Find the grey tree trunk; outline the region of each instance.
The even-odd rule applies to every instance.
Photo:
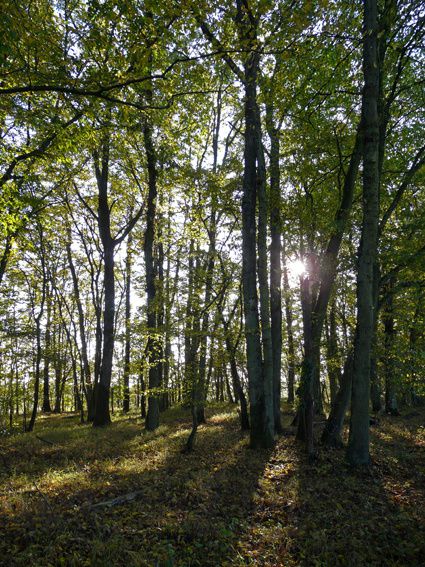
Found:
[[[386,413],[395,416],[399,415],[397,395],[397,380],[395,354],[395,345],[396,331],[394,317],[394,287],[395,283],[392,278],[385,290],[385,299],[383,312],[384,334],[384,355],[383,362],[385,382],[385,409]]]
[[[85,326],[85,319],[84,312],[81,300],[79,285],[71,250],[71,230],[68,231],[67,253],[68,263],[72,277],[74,294],[78,315],[78,326],[81,345],[82,370],[83,378],[83,390],[85,394],[87,407],[87,421],[92,422],[94,418],[94,408],[93,389],[91,373],[88,355],[87,340]]]
[[[208,331],[210,318],[209,314],[213,288],[213,281],[215,262],[216,244],[217,217],[214,207],[214,203],[211,206],[211,220],[209,230],[209,239],[210,239],[207,259],[204,304],[202,320],[200,345],[199,368],[198,384],[199,392],[199,403],[197,409],[197,415],[198,423],[205,423],[205,401],[207,392],[205,387],[207,348]]]
[[[44,347],[44,358],[43,381],[43,397],[42,412],[51,413],[50,394],[49,369],[50,365],[51,351],[51,308],[52,295],[49,291],[49,287],[47,283],[46,288],[47,319],[46,323]]]
[[[45,253],[43,239],[43,231],[41,226],[39,224],[38,229],[40,240],[40,262],[42,270],[42,288],[40,305],[38,314],[35,317],[35,297],[32,303],[32,309],[34,314],[36,327],[36,353],[35,370],[34,387],[33,406],[31,416],[28,425],[25,425],[25,431],[29,432],[33,431],[38,409],[40,383],[42,354],[41,331],[41,320],[43,315],[46,298],[47,279]]]
[[[245,65],[245,94],[244,109],[245,123],[244,146],[244,161],[242,217],[243,262],[242,273],[247,361],[250,401],[250,442],[252,447],[271,447],[274,441],[273,430],[273,423],[267,422],[264,415],[264,384],[260,324],[258,309],[257,280],[256,229],[256,199],[257,177],[256,164],[257,156],[256,115],[256,82],[258,70],[258,53],[250,52]]]
[[[229,357],[232,381],[233,389],[235,396],[235,401],[240,403],[240,422],[242,430],[249,430],[250,427],[249,422],[248,406],[246,398],[239,375],[237,367],[235,352],[237,348],[237,344],[233,345],[230,337],[229,328],[229,322],[225,320],[222,310],[221,309],[220,314],[221,322],[223,326],[225,337],[226,349]]]
[[[104,271],[104,302],[103,325],[103,345],[99,379],[95,396],[95,412],[93,426],[105,426],[111,422],[109,404],[114,345],[115,295],[114,254],[116,244],[111,234],[111,226],[110,209],[108,201],[109,159],[109,138],[106,138],[102,144],[100,157],[97,151],[93,154],[98,190],[98,225],[103,249]]]
[[[293,404],[295,399],[295,352],[293,328],[293,316],[291,303],[290,288],[288,278],[288,271],[285,262],[285,249],[284,246],[282,250],[283,262],[283,290],[285,309],[285,320],[287,339],[287,349],[288,371],[287,385],[288,395],[288,403]]]
[[[264,429],[274,436],[275,423],[278,418],[280,424],[280,391],[277,405],[279,410],[277,416],[275,412],[274,396],[273,367],[274,362],[271,323],[270,302],[270,293],[268,271],[268,253],[267,232],[268,208],[266,188],[266,170],[262,140],[259,108],[257,104],[256,108],[257,156],[257,186],[258,208],[258,280],[260,299],[260,312],[262,343],[263,359],[264,415]],[[279,371],[279,386],[280,384],[280,369]]]
[[[210,312],[210,306],[213,288],[213,280],[215,264],[216,245],[217,215],[215,208],[215,199],[211,198],[211,218],[210,225],[208,229],[209,239],[209,246],[205,271],[206,275],[204,301],[204,308],[202,320],[200,346],[199,369],[199,380],[200,396],[201,402],[197,409],[197,417],[199,423],[205,423],[205,413],[204,406],[207,393],[206,390],[207,349]],[[213,132],[213,141],[212,143],[213,157],[212,174],[216,174],[218,161],[218,147],[221,122],[222,98],[221,87],[217,96],[217,101],[215,121]]]
[[[343,446],[342,437],[342,432],[345,416],[350,402],[352,385],[353,366],[354,358],[351,351],[346,358],[339,388],[332,404],[331,410],[327,420],[321,437],[322,443],[328,446],[339,448]]]
[[[377,257],[378,225],[379,221],[379,124],[378,115],[379,71],[377,53],[377,36],[378,32],[376,0],[364,0],[364,24],[363,59],[364,87],[362,105],[362,119],[364,131],[363,158],[363,216],[358,263],[357,290],[357,325],[354,350],[354,364],[349,445],[347,449],[347,459],[353,465],[364,465],[370,463],[369,448],[369,409],[370,387],[370,360],[373,337],[374,304],[373,297],[374,264]]]
[[[147,355],[149,367],[148,376],[148,387],[150,391],[154,390],[154,393],[149,392],[148,401],[148,407],[145,425],[146,429],[151,431],[156,429],[159,425],[159,393],[155,390],[160,387],[162,379],[158,362],[156,350],[158,338],[157,331],[156,279],[157,275],[154,253],[154,248],[157,201],[157,170],[155,150],[152,139],[152,127],[145,121],[143,132],[147,159],[148,177],[147,219],[144,242],[144,251],[146,275],[147,309],[147,319],[148,335]]]
[[[334,402],[341,383],[341,372],[339,362],[339,358],[337,334],[336,313],[336,308],[335,301],[333,301],[329,312],[329,316],[327,338],[327,361],[330,392],[330,396],[331,406]]]
[[[281,396],[282,335],[282,295],[281,282],[282,278],[281,255],[281,204],[279,159],[280,149],[279,133],[274,124],[274,114],[273,107],[269,103],[266,110],[266,119],[267,129],[270,141],[270,194],[269,201],[271,242],[270,247],[270,302],[272,347],[273,385],[273,404],[274,428],[276,433],[282,433],[281,412],[280,404]]]
[[[129,386],[130,372],[131,338],[131,290],[132,256],[132,252],[131,248],[132,244],[132,236],[130,232],[127,241],[126,272],[125,275],[125,349],[124,360],[123,383],[123,410],[125,414],[130,411],[130,390]]]

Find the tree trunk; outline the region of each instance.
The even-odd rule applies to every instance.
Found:
[[[43,229],[39,224],[38,229],[40,240],[40,260],[42,271],[42,292],[40,305],[38,314],[35,316],[36,332],[36,352],[35,371],[34,388],[33,407],[30,420],[27,426],[25,424],[25,430],[29,432],[33,431],[38,409],[40,382],[42,353],[41,334],[41,320],[43,315],[46,298],[47,280],[46,260],[43,239]],[[35,311],[35,297],[32,303],[33,314]]]
[[[280,403],[281,397],[281,369],[282,347],[282,297],[281,282],[282,278],[281,255],[281,204],[279,159],[280,149],[279,133],[274,124],[274,111],[272,105],[268,103],[266,111],[266,121],[268,133],[270,140],[270,196],[269,200],[271,241],[270,248],[270,301],[273,371],[273,402],[274,428],[277,434],[282,432],[281,413]],[[292,378],[292,391],[293,389],[293,375]]]
[[[264,415],[263,415],[265,431],[273,438],[275,421],[280,418],[280,407],[276,415],[273,394],[274,390],[273,377],[273,351],[270,308],[270,294],[268,270],[267,218],[266,171],[262,141],[259,109],[256,105],[257,160],[257,180],[258,216],[258,280],[260,300],[260,312],[262,343],[263,361]],[[276,405],[280,406],[280,395]],[[280,385],[280,370],[279,372],[279,387]]]
[[[342,439],[342,432],[345,416],[350,402],[352,385],[353,365],[354,360],[352,351],[347,356],[344,366],[344,370],[341,379],[339,389],[332,404],[331,410],[321,437],[322,443],[328,446],[340,448],[343,444]]]
[[[147,355],[149,367],[148,376],[149,374],[148,386],[149,390],[147,415],[145,424],[146,430],[154,431],[159,425],[159,395],[157,391],[161,384],[160,368],[158,364],[156,350],[158,338],[157,333],[157,307],[155,302],[156,294],[156,278],[157,274],[155,266],[154,249],[157,198],[157,176],[155,151],[152,140],[152,130],[149,124],[145,122],[143,129],[147,160],[148,176],[147,222],[146,226],[144,244],[144,251],[146,275],[147,307],[147,319],[148,335]]]
[[[103,248],[104,270],[104,302],[103,325],[103,347],[99,378],[95,395],[95,413],[93,423],[95,427],[108,425],[111,421],[109,406],[110,389],[111,385],[114,344],[115,300],[115,286],[114,259],[115,243],[111,235],[111,227],[110,210],[108,199],[109,155],[109,138],[106,138],[102,145],[101,162],[98,153],[94,153],[95,170],[98,188],[98,225]]]
[[[301,284],[301,298],[303,318],[304,353],[302,366],[299,392],[300,404],[298,415],[297,439],[306,442],[308,455],[311,460],[315,456],[313,431],[314,409],[313,386],[314,365],[313,340],[312,311],[312,305],[311,282],[309,276],[305,275],[302,279]]]
[[[239,402],[240,406],[240,422],[242,430],[249,430],[249,423],[248,406],[245,394],[242,386],[237,368],[235,353],[235,346],[232,344],[229,333],[229,324],[225,319],[222,311],[219,312],[225,335],[225,340],[227,352],[229,357],[232,380],[233,388],[236,402]]]
[[[386,294],[383,313],[384,333],[384,357],[383,362],[385,382],[385,409],[386,413],[395,416],[399,415],[397,399],[397,379],[395,359],[395,342],[396,332],[394,318],[394,280],[391,280],[385,292]]]
[[[330,392],[330,401],[332,406],[334,403],[338,389],[341,383],[341,373],[339,361],[336,318],[336,306],[335,301],[333,301],[329,313],[329,320],[327,336],[327,361]]]
[[[283,261],[283,288],[285,308],[285,318],[287,337],[287,349],[288,371],[288,379],[287,383],[288,395],[288,403],[293,404],[295,399],[295,353],[293,329],[293,316],[291,303],[290,288],[288,278],[288,271],[286,265],[285,248],[282,249]]]
[[[362,106],[362,119],[364,131],[363,166],[363,218],[358,263],[357,290],[357,324],[354,351],[353,385],[349,443],[347,451],[347,458],[352,465],[369,464],[369,408],[370,386],[370,360],[373,336],[374,301],[373,294],[374,266],[377,256],[379,209],[379,134],[378,111],[379,76],[377,53],[377,0],[364,0],[364,49],[363,56],[364,86]]]
[[[92,422],[94,418],[94,408],[93,389],[90,366],[88,357],[87,340],[85,326],[85,318],[81,299],[78,279],[72,255],[71,246],[71,230],[68,231],[67,253],[68,263],[70,270],[73,283],[74,296],[77,308],[78,316],[78,325],[81,347],[82,369],[83,381],[82,379],[84,393],[85,393],[87,408],[87,418],[89,422]]]
[[[206,370],[207,348],[209,324],[210,320],[209,315],[210,306],[213,289],[213,279],[215,262],[216,228],[217,223],[216,218],[216,213],[214,209],[214,205],[212,202],[211,209],[211,221],[209,229],[209,236],[210,240],[208,252],[208,257],[206,269],[206,275],[205,288],[204,303],[201,332],[200,345],[199,368],[198,386],[199,390],[199,404],[197,408],[197,417],[198,423],[205,423],[205,410],[206,390],[205,386]]]
[[[125,414],[130,411],[130,389],[129,385],[130,373],[130,360],[131,338],[131,282],[132,260],[132,252],[131,248],[132,244],[132,237],[130,232],[127,241],[126,272],[125,277],[125,348],[124,361],[123,384],[124,391],[123,394],[123,410]]]
[[[46,289],[47,316],[45,333],[44,354],[43,386],[43,398],[42,411],[46,413],[51,413],[50,394],[49,369],[51,354],[51,304],[52,298],[47,284]]]
[[[41,368],[42,353],[41,338],[41,310],[40,315],[36,321],[36,352],[35,373],[34,388],[33,407],[30,420],[28,425],[26,431],[30,432],[33,431],[37,414],[39,397],[39,391]]]
[[[374,306],[373,317],[373,335],[371,352],[370,371],[370,394],[373,412],[378,413],[382,410],[382,390],[380,377],[378,373],[377,356],[377,339],[379,300],[379,291],[380,271],[378,262],[376,261],[374,265],[373,297]]]
[[[256,201],[257,179],[256,163],[258,150],[256,116],[257,109],[256,94],[256,85],[259,61],[258,53],[251,51],[248,56],[245,65],[245,90],[244,113],[245,122],[244,145],[244,164],[242,210],[242,273],[247,363],[250,403],[250,443],[252,448],[270,447],[274,444],[273,427],[273,422],[266,421],[264,412],[265,400],[264,378],[257,290],[256,219]]]

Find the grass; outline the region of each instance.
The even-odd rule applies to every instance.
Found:
[[[180,452],[190,431],[190,415],[182,409],[174,409],[164,413],[161,427],[153,433],[145,432],[139,419],[133,416],[116,418],[110,428],[98,430],[78,423],[78,416],[50,416],[39,419],[33,434],[17,434],[0,440],[0,564],[7,566],[172,566],[191,567],[259,565],[270,566],[425,566],[424,520],[425,464],[424,409],[407,412],[403,417],[385,418],[372,431],[372,455],[374,464],[370,469],[354,472],[345,464],[343,451],[322,450],[313,466],[305,460],[303,448],[295,443],[293,435],[280,437],[273,452],[248,450],[248,437],[240,432],[234,407],[222,405],[209,408],[207,424],[199,428],[195,453],[187,455]],[[128,494],[128,500],[117,504],[110,500]]]

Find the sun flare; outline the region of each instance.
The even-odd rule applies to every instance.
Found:
[[[288,270],[290,274],[293,278],[297,278],[304,274],[306,270],[305,264],[299,259],[295,259],[288,262]]]

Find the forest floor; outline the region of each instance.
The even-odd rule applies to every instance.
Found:
[[[379,424],[371,429],[373,467],[356,473],[345,464],[344,451],[321,449],[316,463],[308,465],[303,450],[291,435],[280,437],[273,451],[253,451],[248,448],[248,437],[239,431],[237,415],[233,407],[220,405],[207,409],[207,423],[199,428],[195,452],[183,455],[181,451],[190,430],[190,413],[176,409],[165,412],[162,426],[153,433],[143,432],[141,420],[135,417],[117,417],[110,428],[99,430],[78,423],[78,415],[40,416],[33,433],[19,433],[0,439],[0,565],[5,566],[156,566],[160,567],[257,566],[420,566],[425,564],[425,409],[409,409],[400,417],[382,417]],[[285,413],[286,427],[291,415]]]

